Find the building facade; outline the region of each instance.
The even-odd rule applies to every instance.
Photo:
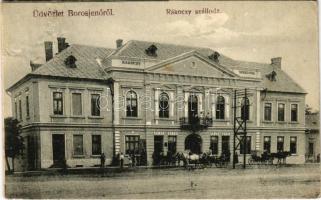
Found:
[[[219,155],[223,152],[232,152],[233,138],[233,90],[242,91],[247,88],[248,99],[238,98],[236,105],[236,116],[247,119],[247,152],[238,151],[240,157],[244,152],[249,156],[252,150],[273,152],[282,151],[291,151],[291,156],[287,159],[287,163],[303,163],[305,159],[305,119],[304,112],[306,92],[281,69],[281,58],[272,58],[270,64],[247,62],[234,60],[211,49],[133,40],[123,44],[122,40],[117,40],[115,49],[78,45],[69,45],[64,38],[58,38],[58,53],[53,57],[52,42],[45,42],[46,63],[40,65],[31,63],[32,71],[8,89],[12,99],[13,116],[21,122],[26,143],[26,149],[22,169],[35,169],[59,166],[65,160],[68,166],[75,167],[94,166],[100,164],[99,155],[103,152],[106,156],[108,165],[120,153],[136,155],[141,165],[153,165],[160,152],[164,154],[188,151],[195,153],[208,152]],[[211,118],[212,122],[208,128],[195,133],[181,128],[182,119],[190,119],[194,116]],[[241,112],[242,107],[246,112]]]
[[[320,162],[320,117],[319,112],[315,113],[310,113],[306,114],[306,158],[306,162]]]

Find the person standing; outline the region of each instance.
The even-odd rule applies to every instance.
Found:
[[[101,168],[103,168],[105,167],[105,162],[106,158],[104,153],[101,153],[100,159],[101,165],[100,164]]]
[[[122,170],[124,163],[124,156],[122,152],[121,152],[119,157],[120,163],[120,167]]]

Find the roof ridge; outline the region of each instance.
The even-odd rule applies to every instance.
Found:
[[[199,47],[195,46],[183,45],[179,44],[167,43],[151,41],[141,40],[130,40],[127,42],[142,42],[149,43],[160,44],[165,45],[178,46],[187,48],[191,48],[204,49],[215,51],[215,50],[212,49],[208,47]]]

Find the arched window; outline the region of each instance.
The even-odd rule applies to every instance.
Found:
[[[223,96],[219,96],[217,97],[216,112],[216,119],[224,119],[225,117],[225,100]]]
[[[137,117],[137,94],[133,91],[129,91],[126,96],[126,116],[129,117]]]
[[[164,92],[160,94],[159,99],[159,117],[162,118],[169,118],[169,96],[165,93]]]
[[[250,110],[250,103],[248,98],[244,99],[246,98],[243,98],[241,104],[241,119],[244,120],[249,120]]]

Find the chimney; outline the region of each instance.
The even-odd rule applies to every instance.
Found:
[[[123,42],[123,40],[121,39],[117,39],[116,41],[116,45],[117,49],[121,47]]]
[[[276,58],[271,58],[271,65],[278,67],[280,70],[281,68],[281,63],[282,57],[274,57]]]
[[[49,41],[45,41],[44,43],[45,47],[45,56],[46,62],[52,59],[53,57],[53,42]]]
[[[59,53],[65,49],[66,47],[66,43],[65,42],[66,38],[62,37],[58,37],[57,39],[58,43],[58,53]]]
[[[30,61],[30,66],[32,71],[34,71],[42,65],[40,64],[35,63],[32,61]]]

